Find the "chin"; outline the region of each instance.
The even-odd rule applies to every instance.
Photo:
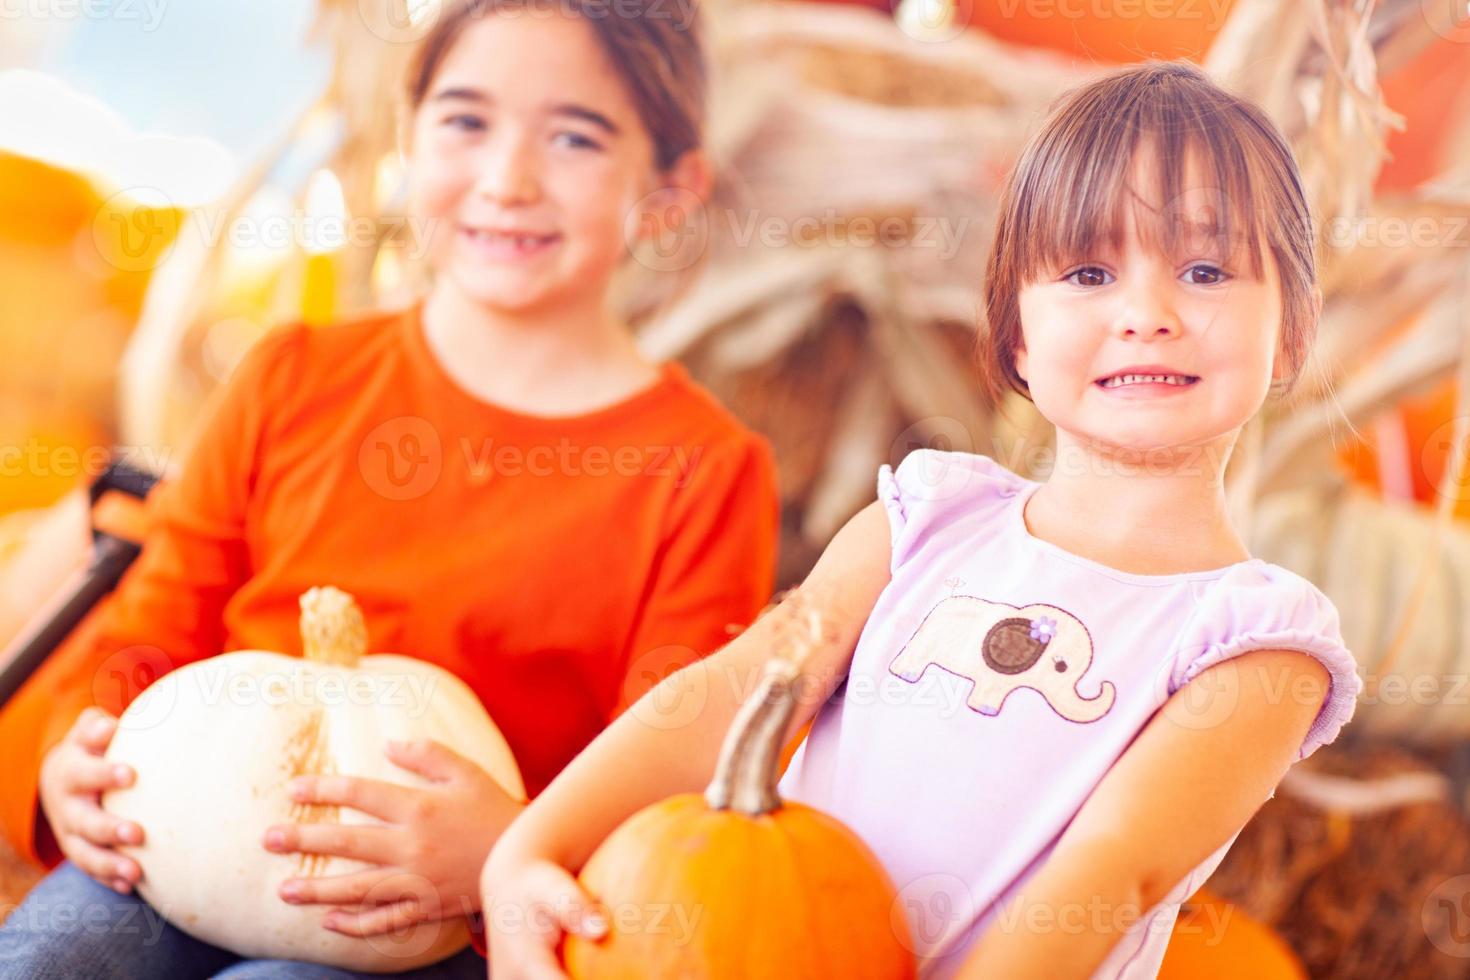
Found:
[[[534,281],[515,281],[508,277],[497,275],[487,275],[478,270],[467,274],[465,270],[457,270],[450,275],[459,292],[467,298],[487,307],[506,313],[528,313],[544,307],[563,291],[550,284]]]

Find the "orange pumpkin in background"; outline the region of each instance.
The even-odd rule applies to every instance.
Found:
[[[1247,976],[1253,980],[1307,980],[1308,975],[1300,960],[1286,942],[1270,928],[1207,890],[1203,888],[1189,900],[1189,905],[1180,914],[1158,974],[1159,980],[1238,980]]]
[[[105,198],[85,177],[37,160],[0,152],[0,295],[0,385],[7,394],[0,412],[0,514],[49,506],[96,475],[111,444],[117,365],[140,310],[153,266],[177,234],[184,213],[176,209],[150,209],[126,197]]]
[[[1234,1],[1210,2],[1203,0],[1155,0],[1148,4],[1110,6],[1066,0],[953,0],[958,18],[998,39],[1016,44],[1050,50],[1087,62],[1130,63],[1154,57],[1202,59],[1230,12]]]
[[[1453,435],[1456,398],[1456,381],[1450,376],[1425,392],[1405,398],[1396,406],[1386,410],[1371,424],[1360,428],[1361,437],[1349,442],[1338,451],[1338,458],[1353,480],[1389,499],[1409,499],[1432,506],[1437,503],[1439,482],[1445,477]]]
[[[1444,125],[1444,120],[1463,113],[1470,102],[1470,63],[1465,42],[1470,42],[1470,28],[1460,28],[1457,35],[1436,40],[1409,61],[1381,79],[1385,104],[1405,117],[1405,129],[1388,131],[1387,146],[1389,155],[1374,186],[1379,194],[1407,193],[1455,165],[1449,134],[1457,127]],[[1411,499],[1433,506],[1438,502],[1438,488],[1448,466],[1456,407],[1455,380],[1447,377],[1433,387],[1402,400],[1360,430],[1363,436],[1340,449],[1338,457],[1355,481],[1394,499]],[[1417,324],[1417,315],[1390,330],[1389,339],[1399,338]],[[1459,516],[1470,516],[1470,500],[1457,505]]]
[[[79,410],[52,404],[53,399],[46,398],[43,405],[12,386],[6,394],[14,399],[0,407],[0,518],[21,511],[49,508],[73,490],[89,483],[106,464],[111,444],[106,425]],[[4,561],[5,549],[0,547],[0,562]]]
[[[780,977],[784,980],[905,980],[915,975],[916,961],[904,911],[895,905],[895,890],[876,858],[855,833],[834,818],[802,804],[782,802],[775,791],[782,738],[794,708],[795,668],[786,660],[774,660],[754,695],[743,705],[726,739],[715,776],[705,794],[684,794],[643,809],[614,831],[583,867],[579,882],[607,910],[608,936],[596,942],[569,935],[561,953],[572,980],[744,980],[755,977]]]
[[[1380,193],[1410,190],[1448,170],[1455,164],[1447,137],[1454,127],[1444,125],[1444,121],[1462,115],[1470,101],[1470,28],[1461,28],[1455,36],[1439,39],[1428,45],[1416,56],[1381,80],[1384,101],[1390,109],[1405,117],[1404,130],[1390,130],[1387,137],[1388,160],[1384,163],[1374,187]]]
[[[86,559],[90,545],[85,498],[73,497],[102,471],[114,442],[115,390],[119,362],[137,318],[154,265],[177,234],[184,213],[176,209],[150,209],[124,195],[107,198],[85,176],[27,157],[0,151],[0,321],[0,483],[0,645],[10,641]]]

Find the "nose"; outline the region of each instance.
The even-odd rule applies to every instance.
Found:
[[[498,205],[507,206],[534,204],[541,198],[539,164],[533,140],[506,127],[487,145],[475,185],[475,193]]]
[[[1115,333],[1119,338],[1150,340],[1176,338],[1182,334],[1182,321],[1170,297],[1171,283],[1157,281],[1156,276],[1137,276],[1123,292],[1122,304],[1115,322]]]

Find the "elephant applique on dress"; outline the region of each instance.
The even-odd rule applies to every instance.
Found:
[[[1086,723],[1101,719],[1115,703],[1114,684],[1103,680],[1098,696],[1088,699],[1078,694],[1077,687],[1093,661],[1091,634],[1079,620],[1059,607],[1039,603],[1018,607],[955,594],[938,603],[889,667],[891,673],[914,684],[931,665],[974,682],[966,704],[985,715],[996,715],[1011,692],[1024,686],[1038,692],[1060,716],[1075,722]]]

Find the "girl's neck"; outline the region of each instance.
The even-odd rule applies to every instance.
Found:
[[[1030,533],[1069,552],[1131,574],[1164,575],[1216,569],[1251,558],[1248,549],[1230,522],[1223,484],[1224,471],[1234,439],[1233,433],[1210,445],[1164,454],[1131,455],[1080,444],[1059,435],[1057,461],[1050,478],[1028,500],[1023,516]]]
[[[657,380],[659,369],[640,355],[627,328],[605,311],[600,302],[592,300],[529,313],[504,314],[466,295],[450,281],[441,278],[424,299],[422,313],[423,328],[428,346],[445,371],[465,390],[481,400],[522,413],[546,416],[568,416],[594,411],[627,399]]]

